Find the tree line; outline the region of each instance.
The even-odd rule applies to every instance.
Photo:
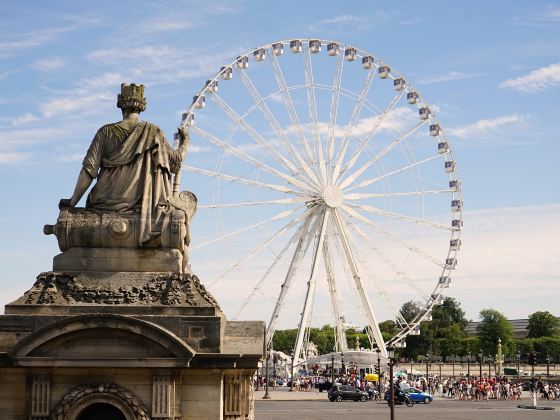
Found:
[[[442,303],[433,307],[431,321],[423,321],[420,325],[420,335],[406,337],[406,347],[397,349],[396,353],[399,358],[416,361],[423,360],[427,355],[440,357],[444,361],[449,361],[470,356],[474,360],[481,349],[486,359],[496,357],[498,340],[501,340],[503,354],[506,360],[516,361],[518,351],[523,361],[529,352],[537,352],[538,363],[544,363],[546,356],[553,362],[560,362],[560,321],[548,311],[537,311],[529,316],[527,329],[528,337],[519,339],[513,337],[513,328],[504,315],[495,309],[483,309],[480,313],[481,321],[477,329],[477,336],[468,336],[466,329],[468,322],[458,301],[447,296]],[[320,355],[332,352],[335,346],[335,332],[332,326],[326,325],[320,328],[309,328],[309,340],[316,345]],[[277,330],[273,338],[273,348],[291,355],[297,333],[296,328],[286,330]],[[354,349],[357,337],[361,348],[370,348],[371,344],[365,330],[360,331],[349,329],[346,333],[348,348]],[[420,312],[421,308],[418,302],[410,301],[402,305],[400,313],[407,322],[411,322]],[[400,326],[393,320],[387,320],[379,324],[384,340],[388,341],[398,333]]]

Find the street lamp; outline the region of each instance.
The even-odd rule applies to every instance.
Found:
[[[390,390],[390,419],[393,420],[395,419],[394,412],[394,408],[395,402],[393,374],[394,360],[395,352],[394,354],[394,349],[392,346],[387,348],[387,352],[389,368]]]
[[[451,357],[452,367],[452,377],[455,378],[455,362],[457,358],[457,356],[455,355]]]
[[[334,384],[334,353],[332,353],[331,358],[331,388]]]
[[[484,355],[482,350],[480,350],[478,354],[479,359],[479,363],[480,371],[479,381],[482,382],[482,369],[483,357]]]
[[[470,364],[471,358],[471,354],[469,351],[467,361],[467,370],[468,368],[467,376],[469,380],[470,378]]]
[[[547,368],[547,374],[546,372],[547,379],[550,375],[550,360],[551,360],[549,355],[547,355],[545,359]]]
[[[441,381],[442,373],[442,363],[444,362],[440,361],[439,362],[439,377]]]
[[[268,346],[267,348],[266,365],[265,376],[266,380],[265,387],[265,393],[263,397],[261,398],[266,399],[270,399],[269,390],[269,369],[270,353],[270,349]]]
[[[520,379],[520,365],[521,353],[519,350],[516,354],[517,366],[517,380],[519,383]]]
[[[378,373],[378,379],[377,383],[378,387],[378,392],[381,399],[381,379],[380,381],[381,373],[381,368],[380,361],[381,363],[380,355],[381,351],[378,347],[376,351],[377,355],[377,364],[378,370],[377,375]]]
[[[430,354],[426,354],[426,360],[425,358],[426,364],[426,388],[428,385],[428,380],[429,370]]]
[[[341,352],[341,365],[342,373],[343,377],[346,377],[346,371],[344,361],[344,357],[343,359],[344,354],[345,353]]]

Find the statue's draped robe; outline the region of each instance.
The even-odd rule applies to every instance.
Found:
[[[170,146],[160,128],[148,122],[140,121],[134,129],[128,131],[122,122],[105,125],[98,130],[83,162],[83,169],[93,178],[98,178],[88,197],[86,207],[107,211],[126,212],[140,212],[140,246],[160,235],[164,216],[170,207],[169,200],[172,194],[171,174],[179,170],[182,158],[180,154]]]

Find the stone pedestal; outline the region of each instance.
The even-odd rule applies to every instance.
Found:
[[[0,317],[0,411],[4,420],[29,419],[77,420],[84,409],[106,403],[128,419],[253,419],[252,376],[263,354],[265,327],[264,322],[239,322],[227,320],[216,302],[196,276],[186,273],[152,272],[75,272],[48,272],[40,274],[32,288],[20,298],[5,307],[5,315]]]

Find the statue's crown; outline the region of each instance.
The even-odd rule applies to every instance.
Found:
[[[137,85],[133,83],[131,84],[121,83],[121,92],[118,96],[117,103],[117,107],[121,108],[132,108],[140,112],[144,111],[146,108],[146,100],[144,97],[144,85]]]
[[[122,83],[121,86],[121,92],[120,96],[130,98],[143,99],[144,97],[144,85],[128,84]]]

